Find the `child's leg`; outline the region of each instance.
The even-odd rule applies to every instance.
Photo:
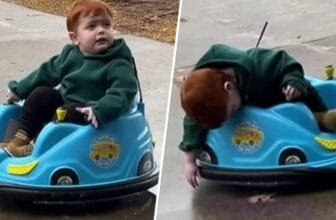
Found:
[[[307,97],[304,98],[303,101],[309,108],[313,113],[317,121],[319,126],[323,129],[327,130],[328,131],[336,131],[336,110],[328,110],[317,90],[312,86],[310,86],[307,91],[308,93]]]
[[[38,134],[45,124],[51,120],[58,106],[63,106],[64,102],[59,92],[51,87],[40,86],[42,87],[38,87],[32,91],[25,101],[22,111],[21,120],[22,125],[22,129],[26,131],[30,136],[33,139],[37,133]]]
[[[44,124],[50,121],[54,113],[56,108],[64,103],[61,96],[58,91],[52,88],[48,87],[38,87],[32,91],[25,101],[22,111],[20,129],[16,133],[13,139],[12,139],[7,143],[2,143],[1,146],[10,154],[14,156],[25,156],[31,154],[33,147],[30,142],[35,136],[42,128]]]
[[[336,110],[327,110],[329,111],[321,112],[314,112],[314,115],[320,127],[328,131],[332,131],[335,132],[336,130]]]

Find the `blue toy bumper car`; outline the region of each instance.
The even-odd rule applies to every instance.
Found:
[[[153,160],[153,142],[151,132],[144,115],[144,104],[140,102],[134,104],[124,115],[97,129],[89,125],[85,126],[67,123],[51,122],[44,127],[35,141],[34,150],[30,156],[18,158],[10,157],[4,150],[0,148],[0,196],[14,199],[28,199],[34,201],[58,202],[62,203],[106,199],[145,190],[157,184],[159,171]],[[21,109],[20,105],[0,105],[0,140],[3,141],[9,138],[13,126],[20,115]]]
[[[206,142],[206,147],[200,153],[197,162],[202,177],[209,179],[222,181],[230,185],[255,186],[284,186],[302,184],[314,185],[326,183],[336,185],[336,133],[321,132],[313,115],[306,106],[300,103],[285,103],[266,109],[249,106],[244,107],[220,127],[209,131]],[[325,81],[313,78],[307,78],[320,93],[328,108],[336,108],[336,103],[332,94],[336,94],[336,81],[332,80]]]

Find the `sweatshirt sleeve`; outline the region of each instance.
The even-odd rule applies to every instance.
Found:
[[[189,151],[195,149],[201,148],[204,144],[205,138],[208,130],[203,128],[194,120],[187,115],[185,115],[183,122],[183,130],[184,130],[183,134],[183,138],[179,146],[179,149],[183,151]]]
[[[280,61],[279,59],[280,67],[280,71],[283,76],[282,82],[281,83],[281,87],[288,85],[291,85],[298,89],[302,93],[303,97],[307,95],[307,88],[308,84],[304,77],[304,71],[300,63],[298,62],[284,51],[279,51],[280,55]]]
[[[8,85],[9,89],[16,94],[22,99],[24,99],[38,86],[48,86],[53,87],[57,85],[60,81],[60,67],[65,55],[67,50],[65,48],[61,54],[52,57],[47,61],[40,65],[40,67],[35,70],[28,75],[24,78],[19,81],[10,81]]]
[[[137,92],[137,84],[134,69],[131,63],[125,60],[121,59],[112,65],[107,81],[109,82],[110,86],[103,97],[97,101],[88,103],[93,107],[93,110],[100,124],[105,123],[120,116],[123,112],[127,111],[135,96]]]

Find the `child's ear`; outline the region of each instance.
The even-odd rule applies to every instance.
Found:
[[[228,91],[233,90],[234,86],[234,84],[230,81],[225,81],[223,87],[224,85],[224,89]]]
[[[78,45],[77,34],[74,32],[69,32],[68,35],[69,33],[69,37],[71,41],[72,41],[74,45]]]

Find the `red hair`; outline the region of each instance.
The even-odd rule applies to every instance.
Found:
[[[67,18],[66,23],[68,32],[69,31],[76,31],[77,28],[79,24],[79,20],[80,18],[88,16],[92,14],[94,16],[100,15],[104,15],[110,17],[112,21],[113,14],[112,10],[108,4],[102,1],[98,0],[80,0],[73,3],[71,7],[67,14]]]
[[[187,78],[181,90],[181,103],[182,107],[188,116],[192,118],[201,125],[206,127],[213,128],[220,126],[226,119],[228,114],[227,111],[227,103],[226,101],[228,96],[227,92],[224,88],[224,84],[226,81],[230,81],[235,84],[233,75],[225,74],[221,69],[213,68],[202,68],[191,72]]]

